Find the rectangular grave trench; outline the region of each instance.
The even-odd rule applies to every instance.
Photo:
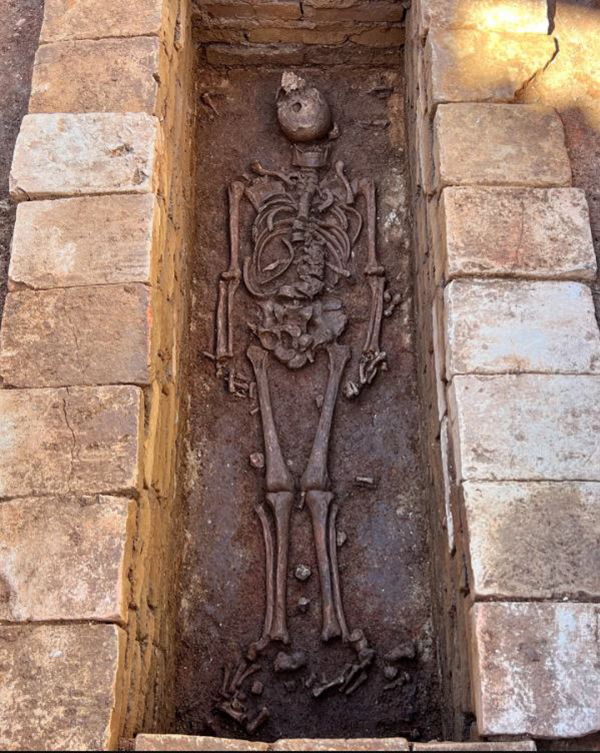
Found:
[[[418,396],[412,268],[413,255],[403,65],[351,65],[329,52],[330,64],[287,65],[275,59],[272,64],[209,65],[202,47],[198,71],[196,245],[192,253],[192,307],[189,340],[189,411],[185,468],[181,469],[187,508],[183,564],[180,582],[175,712],[171,733],[269,741],[285,738],[403,737],[425,741],[442,738],[429,527],[432,501],[420,444],[422,425]],[[328,376],[328,344],[352,349],[335,406],[328,463],[333,501],[339,508],[336,533],[342,599],[349,632],[362,630],[375,659],[337,638],[323,643],[319,571],[308,500],[299,490],[316,432]],[[291,645],[273,641],[250,661],[248,648],[262,637],[267,596],[264,537],[256,507],[263,504],[270,527],[275,522],[266,497],[265,447],[253,368],[245,353],[250,345],[266,349],[273,414],[287,470],[294,483],[287,576],[287,623]],[[322,160],[327,166],[313,170],[292,165],[293,148],[277,121],[276,97],[286,70],[316,86],[330,106],[338,138],[302,143],[303,161]],[[372,307],[367,267],[369,238],[367,200],[358,190],[371,179],[376,186],[376,232],[378,261],[385,269],[386,290],[381,343],[388,365],[351,400],[344,393],[349,382],[359,383],[359,361],[365,345]],[[234,357],[214,361],[219,286],[236,285],[219,277],[231,263],[228,187],[237,184],[241,193],[239,219],[240,258],[250,260],[234,296],[231,323]],[[295,656],[302,667],[295,671],[275,672],[280,652]],[[288,186],[279,176],[259,177],[263,170],[303,175]],[[320,187],[303,206],[302,196],[313,175]],[[341,676],[345,682],[315,696],[317,689]],[[251,227],[262,207],[263,220],[253,243]],[[251,724],[265,707],[269,718],[254,731]],[[259,241],[271,237],[253,268]],[[256,670],[236,686],[234,676]],[[311,259],[300,260],[312,238]],[[267,219],[269,195],[277,212]],[[322,220],[326,232],[318,237],[316,222]],[[363,228],[353,244],[360,216]],[[295,260],[278,276],[293,252]]]

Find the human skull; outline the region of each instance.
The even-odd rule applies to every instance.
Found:
[[[320,91],[314,87],[308,86],[306,81],[292,72],[284,72],[282,82],[277,99],[277,107],[279,123],[286,136],[293,142],[308,142],[326,138],[332,127],[332,116],[330,107]]]

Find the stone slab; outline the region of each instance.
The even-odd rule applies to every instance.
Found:
[[[126,3],[121,0],[75,0],[44,0],[44,19],[41,35],[41,43],[81,39],[98,39],[112,37],[128,37],[160,35],[164,33],[168,18],[169,0],[130,0]]]
[[[33,627],[0,627],[0,748],[4,750],[116,750],[118,739],[118,716],[115,696],[121,679],[125,648],[125,632],[119,628],[111,625],[46,625]]]
[[[14,200],[54,198],[70,196],[115,193],[152,193],[157,186],[158,177],[156,168],[158,133],[158,119],[143,113],[85,113],[81,114],[30,114],[24,118],[17,141],[10,178],[10,191]]]
[[[536,738],[566,738],[583,736],[600,730],[600,705],[597,700],[600,683],[600,605],[571,603],[481,603],[473,606],[471,611],[473,642],[472,647],[472,679],[479,735],[485,736],[526,734]]]
[[[536,751],[537,747],[533,740],[523,740],[514,742],[472,742],[468,743],[446,742],[416,743],[412,744],[412,751],[467,751],[479,752],[490,751]]]
[[[547,375],[524,374],[495,376],[456,376],[449,390],[449,417],[457,480],[600,480],[600,377],[591,375]]]
[[[394,751],[410,751],[410,745],[406,739],[398,738],[354,739],[343,739],[293,739],[281,740],[270,746],[270,751]]]
[[[571,184],[571,167],[565,144],[563,127],[560,119],[554,110],[541,105],[516,105],[472,103],[438,105],[434,122],[434,157],[437,186],[439,190],[450,185],[497,185],[541,187],[566,186]]]
[[[140,734],[136,737],[135,746],[135,751],[264,751],[268,751],[271,747],[266,743],[222,738],[178,735]]]
[[[443,191],[440,206],[440,224],[442,228],[441,257],[436,264],[437,277],[449,279],[462,276],[505,276],[592,280],[596,277],[597,267],[591,232],[589,210],[584,192],[578,189],[566,188],[536,189],[471,187],[448,187]]]
[[[159,115],[157,108],[162,44],[157,37],[136,37],[130,38],[65,42],[43,45],[38,48],[34,65],[29,112],[34,113],[144,112]]]
[[[463,484],[463,508],[471,594],[476,600],[491,597],[498,599],[555,599],[570,597],[599,600],[600,593],[600,484],[579,482],[534,483],[468,483]]]
[[[483,30],[528,33],[547,33],[549,28],[548,11],[546,0],[503,0],[501,4],[496,0],[420,0],[418,6],[418,27],[422,36],[428,29],[447,28],[474,28]]]
[[[9,272],[9,288],[14,291],[24,287],[38,289],[137,282],[151,284],[156,282],[162,223],[162,217],[155,195],[147,194],[88,197],[21,203],[18,207],[12,245]]]
[[[75,498],[35,498],[6,501],[0,504],[0,621],[14,622],[76,620],[92,620],[127,623],[129,602],[129,585],[128,574],[135,531],[135,503],[126,499],[100,496]]]
[[[464,102],[512,102],[517,92],[537,73],[551,61],[556,52],[556,42],[546,34],[498,33],[462,29],[432,31],[427,37],[426,56],[428,106],[432,108],[441,103]]]
[[[146,385],[152,381],[152,306],[150,289],[141,283],[122,286],[98,286],[9,293],[6,299],[0,339],[0,375],[5,385],[19,388],[114,384],[124,383]]]
[[[592,294],[588,286],[578,282],[490,280],[455,280],[445,287],[444,293],[445,307],[446,377],[449,382],[457,374],[480,373],[600,373],[600,333],[596,319]]]
[[[0,498],[46,495],[111,493],[126,494],[136,492],[142,479],[140,465],[143,421],[143,396],[140,388],[131,386],[22,390],[0,390]]]

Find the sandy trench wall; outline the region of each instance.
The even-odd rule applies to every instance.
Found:
[[[415,217],[418,316],[421,342],[421,392],[428,411],[427,441],[432,489],[439,504],[433,518],[438,548],[435,566],[442,619],[437,631],[447,693],[446,730],[449,739],[575,738],[600,730],[598,639],[600,580],[598,562],[600,523],[600,460],[598,453],[599,336],[590,287],[597,271],[585,192],[571,187],[571,171],[560,117],[550,108],[520,103],[527,85],[560,55],[544,0],[413,0],[407,27],[407,64]]]
[[[35,64],[29,114],[25,117],[16,147],[11,175],[11,195],[19,203],[13,242],[8,294],[0,337],[0,625],[0,749],[116,749],[121,738],[132,738],[138,731],[168,728],[173,668],[175,592],[178,552],[175,535],[179,516],[175,468],[182,415],[182,345],[187,313],[186,259],[191,245],[193,107],[191,13],[187,0],[80,1],[46,0],[44,24]]]

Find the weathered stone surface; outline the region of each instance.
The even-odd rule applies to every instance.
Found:
[[[132,386],[25,390],[0,390],[0,498],[23,496],[59,494],[131,493],[137,490],[140,480],[141,435],[143,423],[142,389]]]
[[[155,168],[158,134],[158,120],[144,113],[88,113],[84,114],[30,114],[25,117],[17,141],[10,179],[11,194],[15,200],[61,197],[75,195],[117,193],[148,193],[155,189],[158,177]]]
[[[444,276],[448,279],[467,275],[488,276],[518,276],[594,280],[596,275],[596,259],[594,253],[587,201],[583,190],[567,188],[544,189],[450,187],[443,190],[440,208],[440,224],[442,228],[441,257],[436,265],[439,277]]]
[[[542,738],[578,737],[600,730],[600,706],[598,702],[598,689],[600,685],[599,636],[600,606],[592,604],[514,603],[475,604],[471,611],[473,638],[472,677],[478,727],[480,735],[526,734]]]
[[[43,45],[39,48],[35,60],[29,111],[35,113],[144,112],[156,115],[161,49],[165,49],[157,37],[137,37],[133,38],[65,42]]]
[[[489,597],[504,599],[556,599],[569,596],[599,599],[600,592],[600,484],[579,482],[534,483],[467,483],[463,485],[464,520],[466,534],[471,594],[475,599]]]
[[[135,751],[263,751],[269,751],[269,745],[265,743],[231,739],[207,737],[176,735],[141,734],[136,737]]]
[[[326,22],[363,22],[396,23],[403,20],[405,12],[404,5],[393,0],[368,0],[368,2],[338,3],[334,5],[328,5],[316,0],[303,2],[304,17],[308,20]]]
[[[100,3],[96,0],[44,0],[44,21],[41,34],[41,43],[80,39],[97,39],[111,37],[157,36],[164,32],[168,16],[169,0],[131,0],[124,4],[122,0],[104,0]]]
[[[379,738],[375,739],[332,739],[328,740],[318,739],[294,739],[280,740],[270,747],[270,751],[409,751],[410,747],[407,739],[397,738]]]
[[[125,632],[113,625],[45,625],[34,627],[0,627],[0,747],[4,750],[100,750],[115,749],[118,741],[118,711],[116,707],[116,693],[121,680],[125,649]]]
[[[547,33],[549,28],[548,11],[546,0],[503,0],[501,4],[496,0],[420,0],[418,7],[419,30],[422,35],[429,29],[444,28],[474,28],[483,30],[528,33]]]
[[[9,274],[9,286],[13,291],[23,286],[36,289],[137,282],[151,284],[156,281],[156,266],[160,245],[161,215],[157,201],[152,194],[88,197],[23,203],[18,206],[12,246]]]
[[[0,376],[6,385],[17,387],[50,387],[128,383],[146,385],[152,380],[153,368],[151,353],[152,321],[151,290],[141,283],[123,286],[102,286],[14,292],[7,296],[0,339]]]
[[[449,382],[456,374],[481,373],[485,374],[531,372],[564,373],[600,373],[600,333],[596,320],[591,290],[588,286],[577,282],[490,280],[455,280],[446,286],[444,293],[445,305],[446,377]]]
[[[129,569],[135,529],[135,503],[125,499],[101,496],[82,498],[37,498],[6,501],[0,504],[0,620],[12,622],[67,620],[93,620],[126,622],[128,613]]]
[[[554,110],[538,105],[510,105],[465,103],[438,105],[434,123],[434,158],[436,170],[436,184],[439,190],[448,185],[504,185],[540,187],[569,185],[571,181],[570,161],[566,150],[562,123]]]
[[[514,742],[474,742],[468,743],[446,742],[418,743],[412,743],[412,751],[471,751],[475,752],[494,751],[536,751],[537,747],[533,740],[525,740]]]
[[[456,471],[459,480],[600,480],[600,376],[532,375],[524,374],[497,376],[456,376],[449,391],[449,416]]]
[[[213,0],[202,4],[202,9],[211,16],[218,19],[230,19],[234,18],[245,19],[251,19],[255,18],[270,19],[296,20],[301,17],[301,10],[299,0],[280,0],[273,2],[262,0]]]
[[[233,66],[269,64],[278,65],[301,65],[304,61],[304,51],[301,45],[261,46],[209,45],[207,49],[207,61],[212,65],[229,65]]]
[[[428,107],[447,102],[511,102],[518,91],[539,71],[547,65],[556,53],[556,42],[546,34],[496,33],[462,29],[433,31],[428,35],[426,53],[428,76]]]

